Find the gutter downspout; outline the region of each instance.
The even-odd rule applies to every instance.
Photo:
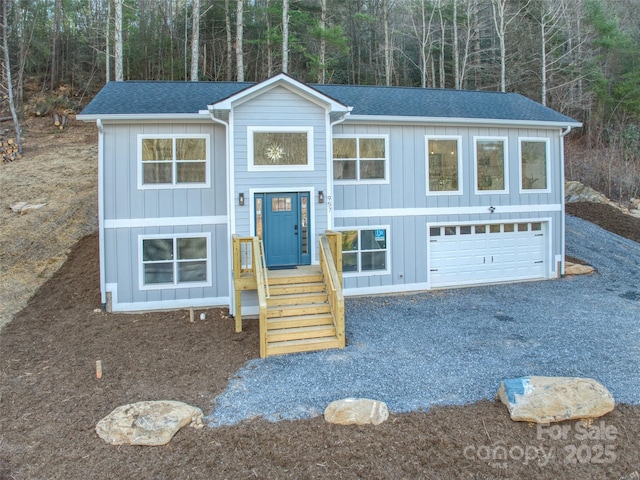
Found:
[[[228,230],[227,241],[227,257],[229,300],[229,316],[233,316],[235,311],[235,291],[233,277],[233,259],[232,236],[235,231],[234,196],[230,193],[232,192],[231,170],[232,166],[231,157],[231,148],[230,127],[229,122],[216,118],[213,110],[209,108],[209,116],[214,123],[221,124],[225,129],[225,134],[226,138],[225,145],[226,166],[227,202],[227,226]]]
[[[560,148],[561,170],[561,223],[562,227],[561,244],[562,262],[561,260],[560,271],[556,274],[563,277],[565,275],[566,251],[566,225],[565,216],[566,218],[565,209],[565,170],[564,139],[572,130],[572,126],[567,126],[565,130],[561,130],[560,139]]]
[[[106,286],[105,241],[104,222],[105,218],[104,203],[104,129],[101,119],[97,119],[96,123],[99,135],[98,142],[98,222],[99,244],[99,274],[100,282],[101,304],[102,311],[107,311],[107,303]]]
[[[341,117],[329,123],[328,139],[327,144],[327,183],[328,187],[327,192],[327,196],[330,202],[327,202],[327,208],[329,208],[327,223],[328,230],[334,230],[334,218],[335,204],[333,170],[333,127],[344,122],[354,107],[350,107],[348,112],[344,113]]]

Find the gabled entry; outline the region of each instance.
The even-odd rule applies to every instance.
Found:
[[[309,265],[311,261],[310,249],[309,212],[309,193],[304,192],[257,193],[254,198],[255,204],[255,215],[256,235],[263,240],[265,250],[266,264],[268,268],[290,268],[299,265]]]

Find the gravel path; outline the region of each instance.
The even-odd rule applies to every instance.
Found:
[[[252,360],[236,373],[225,392],[215,399],[215,408],[208,419],[211,426],[233,424],[258,415],[272,421],[319,416],[330,401],[346,397],[366,397],[385,401],[392,412],[424,411],[434,405],[465,404],[493,398],[502,379],[529,375],[593,377],[609,388],[618,403],[640,404],[640,244],[610,233],[588,222],[567,216],[567,254],[584,260],[598,269],[596,274],[547,281],[457,289],[405,295],[346,299],[346,309],[348,346],[344,349],[306,354],[296,354]]]

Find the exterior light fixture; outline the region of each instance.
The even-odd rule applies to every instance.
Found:
[[[239,204],[240,206],[244,206],[245,204],[245,198],[244,193],[239,193]]]
[[[492,213],[494,213],[495,209],[495,207],[491,206],[489,208],[489,212]]]
[[[319,191],[318,194],[318,203],[323,204],[325,200],[324,196],[324,192],[323,191]]]

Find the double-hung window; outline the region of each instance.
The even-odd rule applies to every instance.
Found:
[[[388,273],[389,262],[388,257],[389,250],[388,239],[388,227],[382,226],[380,227],[362,227],[341,231],[342,235],[342,242],[343,274],[355,273],[378,274]]]
[[[138,135],[138,155],[139,161],[138,184],[139,188],[200,188],[208,186],[210,182],[209,175],[209,135],[191,134],[181,135]]]
[[[197,287],[210,285],[210,234],[206,233],[196,234],[140,236],[140,283],[142,289],[174,287]]]
[[[502,137],[474,137],[475,149],[476,193],[480,194],[487,193],[508,193],[508,187],[507,139]]]
[[[462,168],[461,155],[461,137],[457,136],[432,136],[426,138],[427,164],[427,194],[462,194],[462,189],[461,172]]]
[[[333,137],[333,177],[336,182],[345,183],[388,183],[389,179],[388,142],[388,136],[384,135],[339,135]]]
[[[522,193],[543,192],[549,192],[549,140],[542,138],[520,138],[519,146],[520,156],[520,189]]]

